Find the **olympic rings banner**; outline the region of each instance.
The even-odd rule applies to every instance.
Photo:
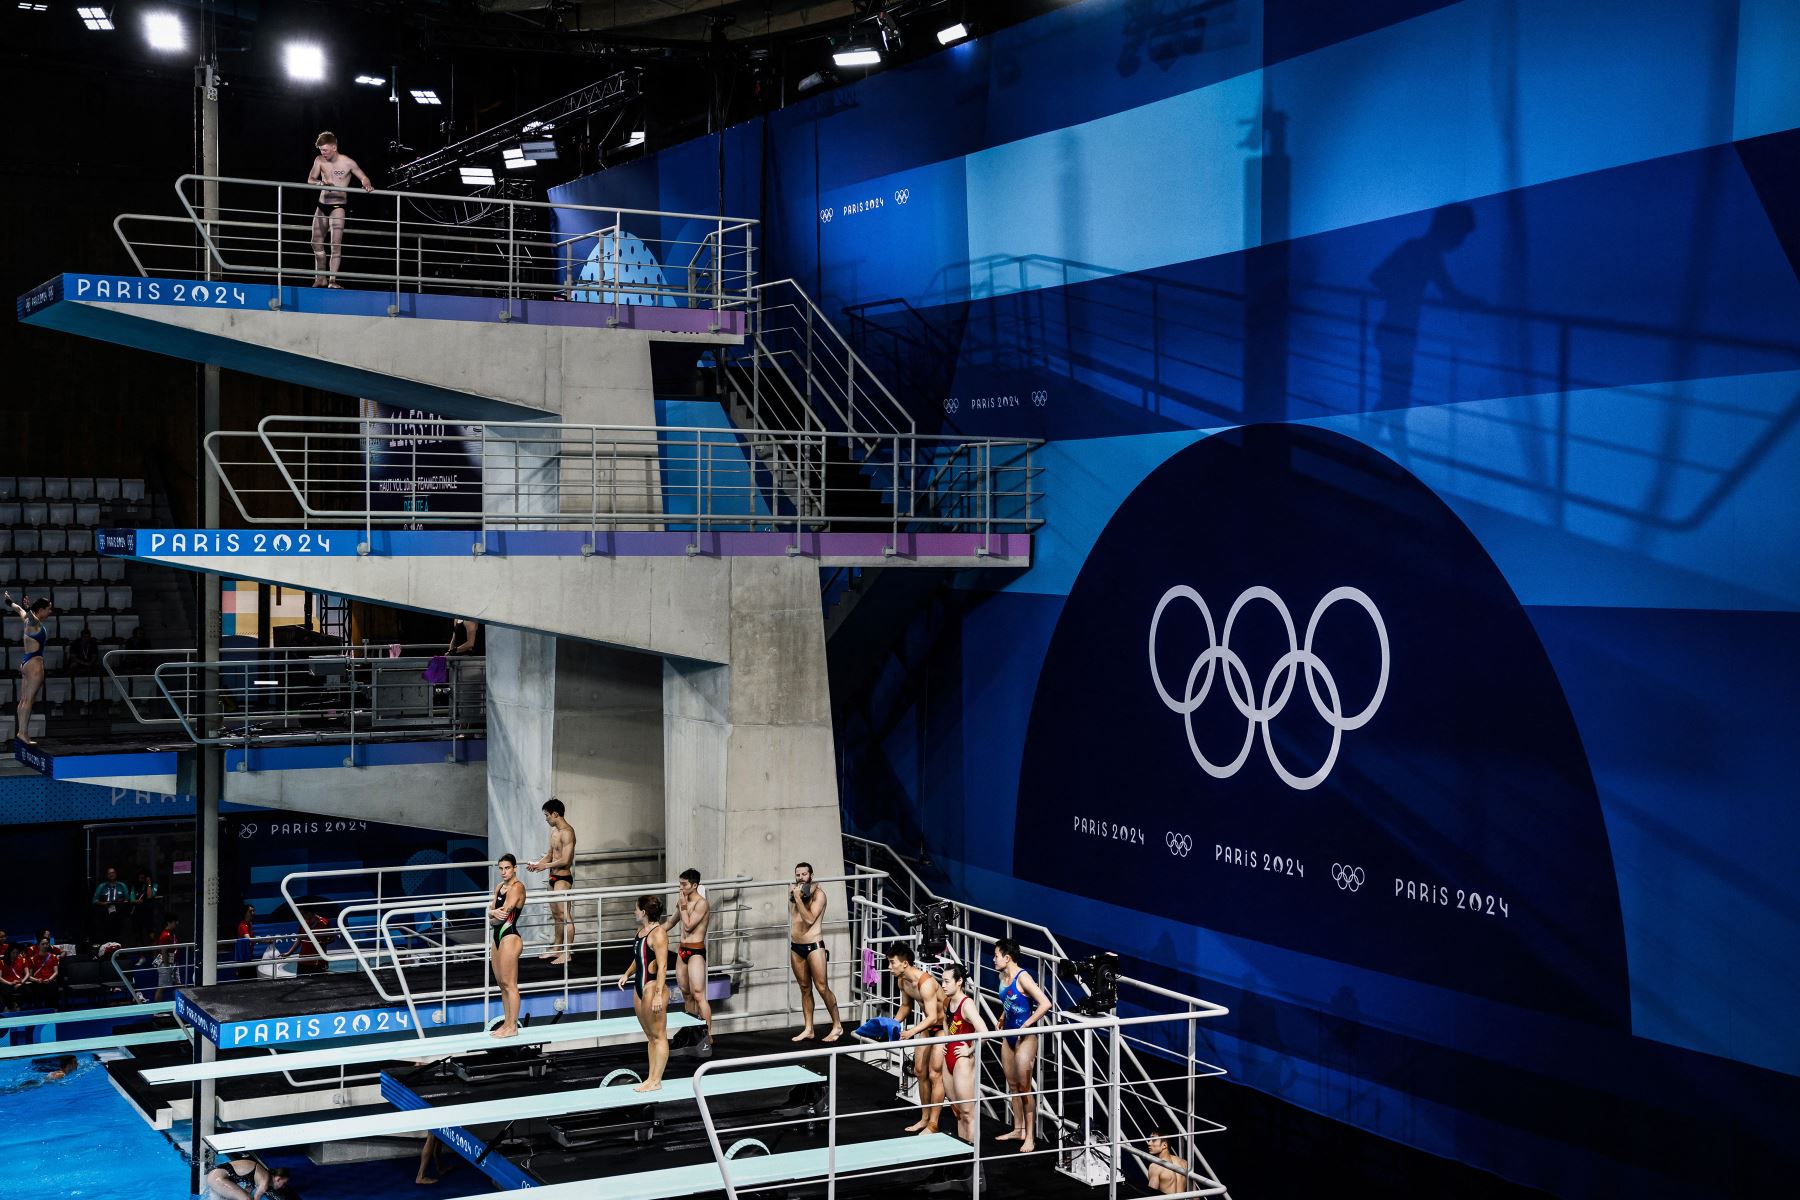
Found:
[[[1625,1027],[1628,981],[1612,861],[1593,781],[1561,688],[1527,616],[1483,548],[1437,497],[1381,454],[1343,436],[1295,424],[1243,427],[1199,441],[1157,468],[1116,511],[1079,574],[1056,626],[1032,704],[1022,764],[1014,872],[1047,885],[1508,1003]],[[1549,852],[1568,869],[1543,870]]]

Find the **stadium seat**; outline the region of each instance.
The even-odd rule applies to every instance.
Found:
[[[19,642],[22,636],[23,622],[19,617],[12,615],[7,615],[0,622],[4,632],[0,634],[8,644],[14,644]]]
[[[102,695],[101,679],[100,675],[85,675],[74,678],[74,698],[81,703],[89,704],[99,701]]]
[[[52,601],[56,609],[65,611],[82,609],[86,607],[82,602],[82,593],[84,589],[76,586],[56,586],[51,589]]]
[[[43,693],[44,698],[48,703],[59,704],[68,702],[72,697],[72,681],[66,676],[51,675],[45,679]]]
[[[115,635],[121,639],[128,638],[139,628],[140,618],[136,613],[121,613],[113,617]]]
[[[125,569],[125,560],[116,558],[101,558],[100,563],[100,579],[108,581],[115,581],[124,579]]]
[[[9,553],[12,549],[12,531],[10,527],[0,526],[0,554]]]
[[[17,480],[16,495],[22,499],[34,499],[43,497],[43,480],[38,477],[20,476]]]
[[[128,584],[113,584],[105,588],[106,602],[102,607],[116,611],[131,609],[133,601],[132,587]]]
[[[42,589],[37,586],[45,580],[45,563],[43,557],[33,554],[19,556],[17,578],[23,583],[28,580],[32,586],[31,595],[37,595]],[[22,600],[26,589],[22,587],[17,597]],[[35,552],[36,546],[34,539],[30,550]]]
[[[59,644],[51,643],[45,647],[44,654],[47,672],[56,672],[64,669],[66,652],[65,647]]]
[[[22,506],[22,524],[29,526],[41,526],[45,524],[48,518],[49,506],[45,501],[27,501]]]
[[[119,498],[120,492],[120,481],[116,478],[107,478],[101,477],[95,479],[95,498],[101,500],[115,500]]]
[[[120,619],[110,614],[97,613],[87,615],[87,625],[96,640],[105,641],[116,637],[129,635],[120,635],[117,631],[115,622]],[[133,617],[134,626],[137,618]]]
[[[39,549],[47,555],[55,554],[59,555],[67,552],[67,537],[66,530],[59,528],[46,528],[39,531]]]
[[[68,552],[72,554],[92,554],[94,550],[94,534],[92,529],[84,528],[75,528],[66,531]]]
[[[43,487],[42,495],[47,499],[67,499],[69,495],[69,479],[65,477],[44,477],[42,481]]]
[[[10,705],[16,702],[16,688],[14,679],[9,676],[0,680],[0,705]]]
[[[7,580],[10,587],[10,582],[18,577],[18,560],[14,557],[0,557],[0,579]]]
[[[94,582],[99,578],[100,560],[91,556],[72,559],[72,579],[82,582]]]
[[[0,500],[9,500],[17,495],[17,477],[0,476]]]
[[[23,553],[35,553],[39,547],[39,532],[36,528],[24,527],[17,527],[12,530],[13,550]]]
[[[65,528],[75,523],[75,515],[76,507],[71,501],[48,503],[46,524],[60,528]]]
[[[98,502],[90,500],[75,504],[75,512],[74,525],[90,528],[99,525],[101,508]]]
[[[121,498],[126,501],[134,503],[144,501],[146,493],[144,480],[127,478],[121,480]]]
[[[69,495],[72,499],[83,500],[92,499],[95,493],[95,480],[90,477],[72,477],[69,482]]]
[[[46,558],[45,572],[48,579],[57,582],[74,580],[72,561],[69,557],[63,556]]]
[[[12,526],[22,524],[22,504],[15,500],[0,502],[0,525]]]
[[[9,670],[15,672],[19,670],[22,663],[24,652],[23,647],[15,643],[7,649],[7,660]]]
[[[104,586],[98,585],[83,585],[78,589],[79,597],[78,603],[69,606],[89,611],[104,609],[108,607],[106,602],[108,589]]]

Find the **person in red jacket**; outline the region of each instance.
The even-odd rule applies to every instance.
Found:
[[[10,1010],[20,1007],[23,1002],[25,985],[30,975],[30,964],[24,948],[17,946],[5,947],[5,960],[0,965],[0,1003]]]
[[[64,986],[60,978],[60,952],[46,939],[38,945],[40,952],[26,986],[28,1001],[33,1007],[60,1007],[59,1002]]]
[[[157,949],[154,959],[157,975],[157,987],[152,999],[161,1002],[165,990],[175,985],[176,966],[175,930],[179,919],[174,916],[168,916],[154,943]]]

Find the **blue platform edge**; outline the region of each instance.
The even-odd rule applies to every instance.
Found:
[[[742,309],[679,308],[658,305],[581,303],[557,299],[530,299],[363,289],[354,285],[343,289],[77,273],[56,275],[15,298],[16,318],[23,323],[40,323],[59,305],[92,303],[349,316],[640,330],[654,333],[741,336],[746,319]]]
[[[781,557],[793,550],[804,557],[850,556],[884,558],[892,545],[895,558],[961,557],[1029,561],[1033,535],[1020,533],[897,532],[879,529],[866,532],[724,531],[534,531],[406,530],[304,529],[218,530],[146,529],[100,529],[96,548],[101,555],[153,561],[211,557],[284,559],[364,556],[387,557],[471,557],[478,543],[484,554],[507,556],[583,557],[587,547],[593,557],[681,557],[691,553],[703,556]]]
[[[490,1147],[463,1127],[450,1126],[433,1130],[436,1136],[503,1189],[512,1190],[537,1187],[538,1183],[516,1165],[502,1155],[490,1152]],[[432,1107],[422,1097],[383,1072],[380,1077],[380,1090],[384,1099],[402,1112]]]

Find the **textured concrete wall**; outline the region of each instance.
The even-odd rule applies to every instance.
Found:
[[[665,845],[662,669],[660,658],[563,638],[557,642],[553,760],[553,786],[579,836],[579,851],[596,851]],[[592,874],[577,869],[578,886],[598,886],[604,873]]]
[[[541,809],[542,802],[552,795],[556,667],[555,638],[549,635],[497,628],[487,630],[488,782],[486,801],[489,858],[511,852],[522,864],[540,855],[548,843]],[[527,943],[546,935],[533,927],[544,922],[543,908],[528,909]],[[545,876],[521,872],[528,888],[545,886]],[[489,879],[489,887],[497,886],[497,876]]]
[[[229,773],[225,776],[223,798],[234,803],[444,830],[481,837],[487,830],[487,769],[479,762]]]

